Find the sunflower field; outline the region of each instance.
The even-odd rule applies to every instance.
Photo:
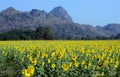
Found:
[[[78,41],[80,40],[74,41],[61,41],[63,40],[55,41],[36,41],[30,40],[32,41],[0,41],[0,77],[119,77],[120,75],[120,40],[105,40],[97,41],[99,40],[93,41]]]

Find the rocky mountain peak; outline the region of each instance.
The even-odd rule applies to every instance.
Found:
[[[32,9],[30,13],[31,13],[31,15],[35,16],[39,16],[40,15],[40,11],[36,9]]]
[[[103,27],[105,29],[112,29],[120,27],[120,24],[112,23],[109,24]]]
[[[9,7],[1,12],[4,14],[13,14],[18,12],[15,8],[11,7]]]
[[[8,7],[5,11],[16,11],[16,9],[12,7]]]
[[[57,6],[59,7],[56,7],[48,13],[58,17],[62,18],[69,21],[72,21],[72,19],[68,13],[62,6]]]

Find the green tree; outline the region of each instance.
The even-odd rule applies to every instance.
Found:
[[[50,40],[54,39],[54,35],[52,30],[50,28],[46,27],[44,31],[45,31],[44,34],[44,39],[46,40]]]
[[[120,33],[116,35],[115,39],[120,39]]]
[[[44,27],[40,26],[36,29],[37,39],[44,39],[43,36],[44,38],[44,34],[45,30]]]
[[[42,39],[49,40],[54,39],[54,36],[53,31],[48,27],[44,27],[40,26],[36,29],[37,39]]]

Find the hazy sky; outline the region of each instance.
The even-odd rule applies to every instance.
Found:
[[[0,0],[0,11],[5,9],[9,7],[13,7],[18,10],[25,11],[29,11],[34,8],[34,9],[38,9],[47,11],[48,12],[54,8],[54,7],[59,6],[63,6],[68,12],[72,18],[74,22],[76,22],[82,24],[90,24],[94,26],[99,25],[103,26],[109,23],[120,23],[120,0]]]

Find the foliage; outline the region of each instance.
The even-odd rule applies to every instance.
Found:
[[[120,39],[120,33],[116,35],[115,39]]]
[[[2,33],[0,33],[0,40],[30,40],[43,39],[49,40],[54,38],[53,33],[50,28],[46,27],[38,27],[36,31],[31,30],[27,30],[19,29],[6,32]]]
[[[120,64],[119,66],[120,60],[120,45],[119,40],[114,40],[112,41],[109,40],[105,41],[3,41],[0,42],[0,77],[59,77],[57,76],[62,77],[116,77],[120,76]]]
[[[37,37],[37,39],[42,39],[49,40],[54,38],[53,33],[50,29],[51,28],[39,26],[36,31]]]

